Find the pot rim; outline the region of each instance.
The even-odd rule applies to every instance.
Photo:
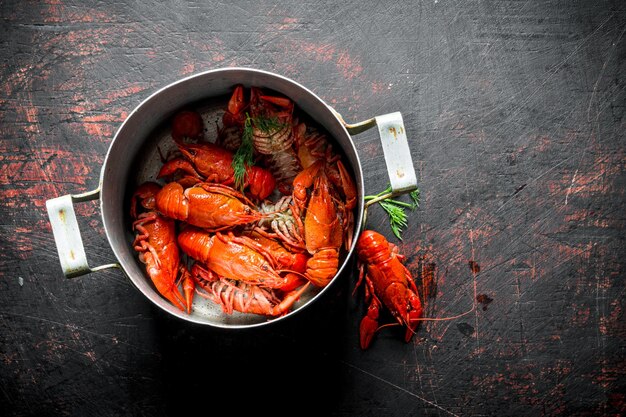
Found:
[[[228,67],[203,71],[174,81],[160,88],[139,103],[127,116],[116,132],[108,149],[101,169],[99,182],[101,215],[106,236],[115,256],[120,263],[120,268],[138,290],[154,304],[166,312],[186,321],[208,326],[227,329],[242,329],[262,327],[285,320],[304,310],[314,303],[332,288],[344,273],[352,258],[356,246],[356,242],[361,232],[364,214],[364,185],[362,168],[360,158],[353,139],[340,116],[335,110],[311,90],[291,78],[269,71],[245,67]],[[332,118],[325,124],[335,123],[347,140],[350,149],[345,149],[343,145],[337,138],[333,138],[341,147],[346,155],[352,153],[354,157],[350,165],[355,175],[355,182],[358,194],[357,205],[355,212],[354,234],[352,242],[335,275],[327,286],[320,289],[303,304],[282,316],[269,318],[263,321],[246,324],[234,324],[210,322],[203,316],[189,314],[181,311],[167,301],[151,287],[139,284],[138,279],[144,281],[148,280],[143,273],[139,278],[129,273],[126,261],[128,248],[117,244],[117,237],[112,235],[117,226],[116,221],[110,220],[106,214],[108,207],[108,200],[106,184],[108,168],[116,154],[116,147],[120,136],[124,134],[126,128],[141,112],[145,108],[166,92],[170,91],[199,78],[219,76],[221,74],[239,74],[253,78],[259,76],[273,78],[293,87],[303,93],[320,106],[320,112],[327,112]],[[298,104],[287,92],[279,91],[294,100]],[[205,95],[206,100],[216,95]],[[325,125],[317,120],[320,124]]]

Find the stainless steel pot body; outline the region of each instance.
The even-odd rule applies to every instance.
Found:
[[[114,137],[103,164],[98,189],[84,194],[63,196],[47,201],[48,211],[64,273],[68,278],[110,267],[120,267],[135,286],[149,300],[165,311],[184,320],[216,327],[233,328],[262,326],[290,317],[317,300],[331,288],[348,264],[364,220],[364,187],[362,167],[353,139],[349,132],[356,133],[378,125],[394,195],[416,189],[416,179],[400,114],[396,113],[377,117],[355,125],[346,124],[341,116],[310,90],[296,82],[280,75],[260,70],[244,68],[225,68],[197,74],[173,83],[156,92],[144,101],[128,116]],[[220,307],[202,299],[195,302],[193,314],[186,314],[172,305],[156,292],[133,248],[128,211],[128,197],[138,183],[154,178],[154,168],[165,141],[161,127],[178,111],[195,103],[209,103],[206,115],[215,117],[219,108],[224,109],[226,101],[215,102],[210,100],[229,95],[238,83],[246,87],[257,86],[285,95],[294,101],[298,108],[326,130],[343,153],[354,176],[358,192],[358,204],[355,215],[355,240],[344,256],[336,276],[326,288],[312,289],[304,294],[288,315],[269,320],[260,316],[236,313],[229,315],[222,312]],[[106,236],[118,262],[91,268],[87,263],[72,204],[98,197]],[[398,158],[405,160],[400,164]]]

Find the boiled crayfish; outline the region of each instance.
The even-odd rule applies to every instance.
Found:
[[[378,323],[381,308],[385,306],[398,323],[406,328],[405,341],[409,343],[422,317],[423,310],[416,285],[410,272],[402,263],[405,257],[398,253],[398,248],[379,233],[371,230],[365,230],[358,239],[356,248],[358,254],[359,278],[354,291],[363,283],[365,286],[365,299],[369,304],[366,314],[360,324],[360,347],[367,350],[380,327]]]
[[[183,156],[172,159],[164,164],[158,174],[157,178],[173,177],[179,172],[184,173],[183,184],[189,185],[199,182],[208,182],[231,186],[235,183],[233,164],[233,153],[215,144],[209,142],[197,143],[191,143],[175,142]],[[244,186],[253,198],[266,199],[274,190],[276,183],[274,177],[270,171],[258,166],[247,166],[246,170]]]
[[[342,210],[343,203],[338,203],[339,199],[334,196],[333,189],[326,173],[328,162],[320,159],[304,170],[294,179],[293,194],[293,211],[298,215],[305,211],[303,227],[305,245],[308,252],[312,255],[307,264],[306,276],[315,286],[323,287],[327,285],[337,272],[339,264],[339,255],[344,239],[345,223],[339,214]],[[357,195],[352,181],[343,184],[343,194],[348,195]],[[307,191],[313,186],[310,196]],[[351,233],[347,233],[347,238],[351,239]]]
[[[233,93],[229,101],[225,112],[222,117],[222,127],[218,129],[218,135],[216,143],[228,150],[234,152],[241,146],[244,127],[246,119],[246,109],[248,106],[245,96],[245,88],[241,85],[237,85],[234,89]]]
[[[264,95],[259,88],[251,87],[250,109],[252,117],[250,123],[252,139],[255,151],[260,155],[278,182],[278,188],[285,196],[291,192],[291,183],[302,168],[294,147],[295,133],[293,127],[295,121],[293,117],[294,103],[288,98]]]
[[[284,289],[281,296],[274,290],[242,281],[224,278],[198,263],[194,263],[191,273],[198,284],[207,293],[201,295],[220,305],[225,313],[230,314],[234,311],[249,313],[272,317],[285,315],[308,287],[308,283],[292,289],[293,290]]]
[[[341,256],[345,256],[351,244],[356,193],[354,181],[325,135],[305,124],[299,116],[295,103],[286,97],[268,95],[258,87],[250,87],[248,100],[244,86],[238,85],[234,90],[217,129],[217,137],[207,141],[203,117],[193,109],[180,110],[172,119],[171,138],[175,147],[154,177],[158,181],[141,184],[131,198],[132,227],[136,235],[133,245],[157,291],[178,308],[191,313],[194,293],[200,294],[221,306],[225,313],[239,312],[274,317],[286,314],[306,290],[327,286],[337,272]]]
[[[133,246],[136,251],[140,253],[139,259],[146,265],[146,271],[158,291],[174,305],[184,311],[191,312],[193,284],[187,281],[188,277],[180,263],[180,255],[176,240],[175,221],[166,217],[155,211],[155,195],[161,188],[157,183],[147,182],[138,187],[132,198],[131,205],[131,216],[134,220],[133,228],[137,233]],[[186,297],[182,296],[178,289],[177,280],[180,271],[186,291]],[[137,214],[137,204],[148,211]]]
[[[220,277],[241,281],[266,288],[287,291],[303,284],[300,274],[294,274],[295,270],[280,270],[278,257],[266,247],[254,240],[246,236],[235,236],[232,232],[225,235],[220,233],[213,234],[199,228],[187,227],[178,234],[178,242],[183,251],[189,256],[203,264]]]
[[[172,181],[163,187],[156,196],[156,208],[162,213],[171,218],[214,231],[224,230],[235,226],[259,221],[264,215],[256,210],[253,203],[242,194],[231,188],[220,184],[200,183],[186,189],[180,184]]]

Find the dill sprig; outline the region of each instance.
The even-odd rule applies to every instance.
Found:
[[[255,164],[254,157],[253,132],[254,128],[258,129],[267,134],[273,134],[283,129],[287,125],[280,122],[276,116],[270,118],[262,116],[251,117],[247,112],[242,135],[242,143],[234,155],[232,165],[234,171],[235,187],[241,190],[243,190],[247,173],[247,168]]]
[[[412,203],[405,202],[390,198],[386,198],[378,202],[388,215],[391,229],[395,236],[400,240],[402,240],[401,235],[404,227],[408,225],[405,209],[415,210],[419,206],[420,198],[420,193],[419,188],[409,193]],[[375,195],[365,196],[365,202],[382,196],[391,192],[391,186],[388,186],[385,190]]]
[[[278,132],[286,127],[286,123],[281,123],[277,117],[268,117],[258,116],[251,119],[251,121],[255,128],[256,128],[267,134],[272,134]]]
[[[252,120],[246,112],[246,119],[245,119],[241,145],[237,150],[233,157],[232,166],[234,171],[235,187],[240,190],[243,190],[247,173],[247,168],[254,165],[254,150],[252,137],[253,135]]]

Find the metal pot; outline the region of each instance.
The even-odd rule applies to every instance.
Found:
[[[203,72],[175,82],[154,93],[133,110],[118,130],[107,153],[102,169],[98,188],[84,194],[64,196],[48,200],[46,204],[63,271],[66,277],[71,278],[111,267],[120,268],[144,296],[169,314],[191,322],[223,328],[239,328],[261,326],[289,317],[314,302],[332,287],[342,273],[354,251],[355,244],[350,247],[331,283],[322,289],[312,289],[304,295],[287,315],[269,320],[259,316],[235,313],[231,315],[224,314],[219,307],[203,299],[196,300],[192,314],[186,314],[172,305],[155,290],[133,248],[128,211],[128,198],[138,183],[153,178],[158,169],[154,164],[159,164],[157,144],[162,152],[166,146],[167,129],[162,127],[179,109],[205,102],[202,114],[209,119],[224,109],[229,95],[235,85],[256,86],[275,91],[292,99],[299,108],[327,131],[344,153],[357,185],[359,197],[355,216],[355,243],[358,237],[365,220],[364,186],[362,168],[351,134],[357,134],[374,126],[378,126],[393,195],[403,194],[418,188],[401,114],[393,113],[380,116],[355,124],[347,124],[339,114],[311,91],[294,81],[283,76],[261,70],[242,68],[227,68]],[[118,262],[91,268],[88,264],[74,210],[73,204],[91,200],[99,198],[104,231]]]

